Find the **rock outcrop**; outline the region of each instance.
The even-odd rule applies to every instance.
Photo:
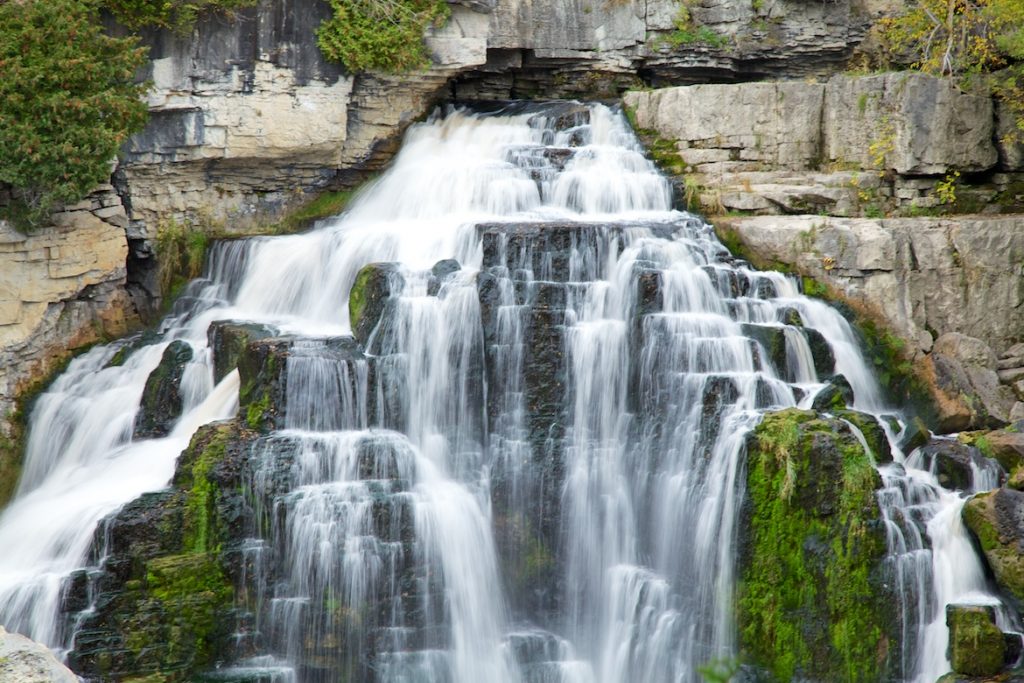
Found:
[[[961,91],[949,81],[910,71],[862,77],[835,75],[823,83],[797,82],[699,85],[626,93],[624,103],[632,109],[638,128],[676,148],[689,188],[699,188],[701,204],[708,212],[740,211],[759,214],[908,215],[952,207],[964,211],[1010,212],[1023,210],[1020,190],[1022,166],[1014,145],[995,141],[994,130],[1005,130],[1005,114],[998,116],[992,98]],[[958,173],[1001,171],[967,182]]]

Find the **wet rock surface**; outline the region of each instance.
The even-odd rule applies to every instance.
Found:
[[[165,436],[169,433],[175,421],[181,416],[183,408],[183,397],[181,393],[181,383],[186,366],[193,358],[193,348],[185,341],[173,341],[165,349],[158,367],[152,372],[147,380],[134,426],[134,438],[147,438]]]
[[[808,411],[791,410],[767,414],[748,439],[747,483],[748,497],[742,513],[739,564],[741,575],[738,624],[742,649],[749,663],[774,680],[852,680],[875,680],[884,679],[897,665],[898,656],[886,646],[895,635],[898,620],[882,566],[886,551],[885,532],[874,493],[882,484],[869,456],[846,423]],[[841,613],[843,628],[834,620]]]
[[[249,342],[274,336],[277,332],[268,325],[226,320],[211,322],[207,334],[208,341],[213,354],[214,374],[214,382],[217,383],[233,370],[238,367],[240,358]]]

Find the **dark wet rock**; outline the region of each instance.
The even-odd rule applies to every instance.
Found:
[[[785,328],[779,325],[767,325],[744,323],[741,327],[743,334],[757,341],[765,353],[758,354],[762,361],[767,360],[778,377],[786,380],[791,378],[790,370],[787,361],[787,352],[785,334]]]
[[[183,407],[183,399],[180,386],[186,365],[192,360],[193,354],[192,347],[186,342],[179,340],[171,342],[165,349],[159,365],[152,371],[147,380],[135,422],[134,438],[146,438],[166,436],[182,413]]]
[[[861,432],[877,464],[884,464],[892,462],[892,455],[891,446],[884,429],[875,416],[854,410],[842,410],[835,413],[836,417],[850,422]]]
[[[996,674],[1003,668],[1006,657],[1006,644],[1003,633],[996,627],[994,609],[990,606],[966,605],[949,604],[946,608],[946,622],[949,629],[949,656],[953,672],[971,676],[990,676]]]
[[[528,271],[534,280],[557,281],[588,281],[597,279],[609,252],[617,253],[621,250],[623,225],[619,224],[604,224],[561,222],[542,222],[538,223],[487,223],[478,225],[477,230],[482,240],[483,256],[482,269],[505,268],[513,274],[517,271]],[[636,227],[650,228],[656,236],[669,237],[675,229],[669,224],[651,223]],[[573,259],[574,254],[586,257]]]
[[[437,295],[443,283],[452,275],[460,270],[461,266],[457,260],[453,259],[445,259],[438,262],[432,267],[430,276],[428,282],[428,295],[433,296]]]
[[[1006,487],[976,495],[965,504],[963,511],[963,519],[983,552],[986,561],[998,585],[1019,611],[1024,604],[1024,493]]]
[[[983,469],[987,464],[977,448],[949,439],[934,439],[920,449],[919,453],[924,467],[935,474],[940,484],[950,490],[970,491],[973,487],[973,468]]]
[[[399,295],[404,285],[404,278],[401,273],[401,266],[396,263],[372,263],[363,267],[358,273],[350,291],[349,300],[349,312],[352,334],[365,348],[368,344],[371,336],[384,316],[386,305],[388,300]]]
[[[852,387],[844,376],[840,374],[830,378],[825,386],[815,396],[812,402],[813,411],[832,412],[843,410],[854,402],[854,395]]]
[[[266,431],[284,428],[284,409],[286,402],[287,376],[287,362],[293,339],[285,337],[258,339],[247,343],[238,361],[240,385],[239,393],[240,413],[250,428]]]
[[[773,680],[888,680],[896,677],[900,650],[893,645],[898,642],[898,617],[885,566],[887,552],[885,531],[875,492],[883,485],[872,460],[847,424],[809,411],[791,409],[766,415],[747,441],[747,491],[740,523],[738,626],[746,662]],[[860,672],[855,679],[848,672]]]
[[[102,566],[87,578],[96,597],[94,609],[77,615],[80,622],[68,660],[75,671],[92,680],[122,680],[153,675],[170,682],[192,680],[192,674],[209,667],[230,650],[235,621],[235,581],[240,577],[239,567],[232,562],[233,550],[247,535],[241,473],[248,450],[244,443],[250,438],[238,422],[221,422],[201,427],[179,460],[171,489],[140,496],[106,519],[97,531],[91,554]]]
[[[355,365],[367,362],[359,345],[353,337],[307,339],[292,337],[272,337],[248,342],[239,358],[238,364],[240,384],[239,394],[240,414],[250,428],[265,431],[284,428],[289,414],[288,381],[290,360],[313,357],[322,364],[338,366],[343,364],[348,366],[346,373],[335,367],[339,378],[344,374],[345,385],[337,384],[329,388],[335,392],[347,392],[350,396],[365,390],[360,386],[361,376],[369,373],[360,373]],[[340,415],[323,415],[325,419],[343,421],[349,416]],[[363,425],[338,422],[335,428],[355,428]],[[304,425],[308,428],[325,429],[332,428],[328,426]]]
[[[707,450],[706,457],[712,457],[710,450],[716,442],[722,425],[722,418],[727,409],[735,403],[739,397],[739,391],[731,377],[711,376],[705,381],[702,393],[701,404],[700,436],[699,441]]]
[[[899,447],[906,455],[910,455],[912,451],[928,443],[931,438],[931,433],[924,421],[919,417],[915,416],[907,421],[903,431],[899,438]]]
[[[636,275],[637,289],[637,315],[645,315],[662,311],[664,307],[663,278],[661,271],[654,269],[643,269]]]
[[[811,328],[803,328],[802,331],[808,344],[813,360],[816,374],[820,378],[831,376],[835,371],[835,357],[831,346],[822,333],[815,329]]]
[[[223,320],[212,322],[207,331],[208,342],[213,354],[214,378],[215,383],[219,383],[225,376],[238,366],[240,357],[248,342],[275,336],[275,330],[268,325],[241,321]]]

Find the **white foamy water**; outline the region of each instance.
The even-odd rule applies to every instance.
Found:
[[[242,660],[221,675],[260,673],[277,681],[316,683],[338,679],[462,683],[620,683],[700,680],[697,667],[737,656],[733,598],[744,438],[765,410],[809,404],[829,372],[843,373],[856,392],[856,408],[877,414],[887,409],[849,326],[833,308],[801,296],[790,279],[734,263],[706,223],[671,209],[671,188],[643,155],[620,115],[606,107],[561,105],[484,115],[456,112],[412,127],[393,166],[341,216],[304,235],[246,240],[217,246],[205,280],[193,284],[154,344],[139,347],[120,367],[106,367],[116,348],[98,348],[78,359],[41,399],[33,415],[28,457],[17,497],[0,518],[0,622],[62,650],[73,647],[73,630],[59,610],[63,579],[85,563],[99,521],[135,497],[167,485],[177,456],[199,425],[237,411],[237,372],[214,387],[206,328],[222,318],[263,322],[295,338],[288,358],[285,428],[252,443],[248,492],[259,520],[243,549],[253,623]],[[946,670],[944,603],[988,594],[958,517],[963,500],[898,452],[879,497],[886,518],[903,619],[903,676],[929,682]],[[374,331],[372,353],[354,360],[328,351],[327,337],[349,334],[348,293],[360,268],[373,262],[397,262],[405,284],[389,303],[387,324]],[[132,426],[146,379],[171,339],[185,340],[195,352],[183,379],[184,414],[167,438],[132,441]],[[432,285],[428,271],[439,260],[455,258],[462,269]],[[827,338],[835,364],[814,355],[808,329]],[[780,339],[781,360],[770,357],[770,339]],[[522,239],[522,223],[535,223],[536,237]],[[805,327],[785,323],[794,310]]]

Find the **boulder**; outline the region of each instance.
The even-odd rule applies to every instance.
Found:
[[[72,671],[58,661],[51,650],[45,646],[17,633],[9,633],[0,625],[0,680],[21,683],[78,683],[79,679]]]
[[[984,445],[980,444],[986,456],[991,457],[998,461],[1007,472],[1011,472],[1024,463],[1024,433],[1008,429],[989,431],[983,435]]]
[[[738,627],[744,660],[769,673],[772,680],[865,681],[889,680],[898,665],[897,628],[896,601],[887,585],[885,531],[875,493],[882,483],[871,458],[846,422],[807,411],[791,409],[766,415],[747,443],[747,491],[741,515],[739,565]]]
[[[165,348],[160,363],[151,373],[147,379],[134,427],[134,438],[149,438],[166,436],[183,412],[183,399],[180,386],[186,365],[193,359],[193,348],[185,341],[177,340],[172,342]]]
[[[946,608],[946,622],[949,629],[949,656],[952,668],[955,673],[975,676],[991,676],[1003,668],[1006,652],[1006,646],[1004,635],[996,625],[994,611],[991,606],[949,604]]]
[[[835,371],[835,357],[831,346],[822,333],[813,328],[803,328],[802,331],[807,341],[814,362],[815,372],[820,379],[832,375]]]
[[[972,429],[997,428],[1007,424],[1015,400],[1010,389],[1000,384],[996,371],[996,357],[985,341],[957,333],[947,333],[936,339],[932,352],[925,360],[925,377],[932,389],[937,409],[937,431],[942,433]]]
[[[349,317],[353,336],[365,347],[369,344],[371,336],[385,315],[388,300],[399,295],[404,285],[400,263],[372,263],[365,266],[358,272],[349,294]]]
[[[923,446],[928,443],[931,437],[931,433],[924,421],[919,416],[915,416],[909,419],[899,437],[899,448],[903,451],[905,455],[910,455],[914,450]]]
[[[267,325],[242,321],[222,320],[211,323],[207,331],[208,342],[213,354],[214,376],[215,383],[219,382],[236,367],[247,343],[257,339],[262,339],[274,336],[275,330]]]
[[[428,281],[428,295],[435,296],[437,295],[443,282],[448,279],[451,275],[459,271],[462,267],[456,259],[445,259],[438,262],[432,267]]]
[[[815,396],[812,403],[812,409],[819,412],[843,410],[854,402],[854,392],[848,380],[841,373],[830,378],[826,384]]]
[[[1024,492],[1003,487],[994,491],[976,495],[964,504],[963,519],[981,548],[997,584],[1018,609],[1024,604]]]
[[[987,463],[977,448],[948,438],[938,438],[932,440],[920,449],[918,455],[922,460],[922,466],[935,474],[940,485],[950,490],[973,491],[973,468],[984,469]]]

